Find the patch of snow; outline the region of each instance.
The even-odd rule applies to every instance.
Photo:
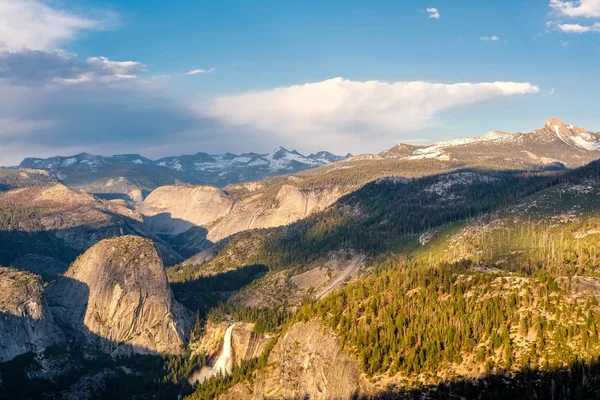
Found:
[[[61,165],[64,167],[67,167],[77,162],[77,159],[73,157],[62,161]]]
[[[178,171],[182,171],[183,169],[183,168],[179,162],[180,161],[176,161],[176,163],[170,168],[173,169],[174,169]]]
[[[132,161],[132,163],[137,164],[143,164],[143,160],[142,162],[140,159],[136,159]]]
[[[431,149],[431,151],[427,151],[427,152],[421,150],[428,150],[426,149],[415,150],[415,155],[408,157],[408,159],[413,160],[421,159],[440,158],[444,157],[449,160],[449,156],[445,154],[442,150],[438,149]]]
[[[269,161],[261,158],[248,163],[247,166],[258,166],[269,165]]]
[[[579,135],[578,135],[573,138],[573,140],[577,146],[583,148],[587,150],[594,151],[600,150],[600,143],[597,141],[591,141],[591,142],[585,139]],[[590,137],[589,133],[587,136]]]

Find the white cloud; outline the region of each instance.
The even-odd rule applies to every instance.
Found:
[[[426,9],[426,12],[429,13],[429,18],[432,19],[440,19],[440,14],[438,10],[435,8],[431,7]]]
[[[76,15],[70,12],[50,7],[46,2],[39,0],[1,0],[0,5],[0,50],[19,51],[24,49],[35,50],[52,50],[61,44],[76,38],[81,31],[97,29],[103,29],[106,25],[107,21],[96,20]]]
[[[549,95],[554,95],[555,93],[555,88],[551,88],[549,92]]]
[[[550,0],[549,6],[561,15],[571,17],[600,18],[600,0],[586,0],[574,1],[554,0]]]
[[[138,78],[140,72],[145,72],[146,65],[133,61],[112,61],[105,57],[90,57],[86,59],[86,63],[89,67],[88,71],[80,74],[73,78],[53,80],[56,83],[63,83],[74,84],[90,82],[109,83],[129,80]]]
[[[114,74],[130,74],[138,72],[145,71],[145,66],[139,62],[131,61],[112,61],[105,57],[91,57],[87,58],[87,62],[92,65],[104,71]]]
[[[575,1],[551,0],[549,5],[560,17],[583,18],[600,18],[600,0],[585,0]],[[591,24],[583,24],[579,22],[570,23],[566,23],[554,21],[550,21],[546,23],[546,29],[560,31],[569,34],[583,34],[587,33],[600,32],[600,22],[596,22]]]
[[[498,41],[500,40],[498,36],[494,35],[490,36],[482,36],[481,35],[480,40],[485,41]]]
[[[25,50],[20,52],[0,52],[0,83],[6,83],[11,85],[28,87],[48,85],[95,83],[111,83],[127,81],[138,78],[140,73],[145,71],[145,65],[132,61],[113,61],[105,57],[91,57],[84,60],[79,59],[76,55],[62,51]]]
[[[207,70],[201,69],[196,69],[188,71],[185,75],[194,75],[210,73],[215,71],[215,68],[211,68]]]
[[[428,126],[432,118],[441,111],[491,99],[540,92],[538,87],[526,82],[502,82],[445,84],[416,81],[412,82],[351,81],[339,77],[319,82],[235,95],[219,97],[199,107],[202,116],[216,118],[227,124],[273,133],[297,136],[308,142],[312,140],[332,144],[337,140],[362,142],[372,149],[374,139],[388,144],[396,135],[417,130]]]
[[[595,23],[592,25],[584,25],[575,23],[571,24],[572,23],[563,24],[549,21],[545,24],[548,29],[561,31],[561,32],[569,34],[581,34],[593,32],[600,32],[600,22]]]

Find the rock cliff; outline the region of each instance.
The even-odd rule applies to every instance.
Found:
[[[20,258],[24,256],[41,256],[55,258],[54,262],[46,258],[44,269],[51,275],[60,270],[60,262],[71,263],[76,256],[104,238],[129,234],[134,234],[152,238],[158,243],[161,256],[169,265],[180,261],[181,257],[157,237],[144,228],[141,215],[129,208],[123,202],[102,200],[90,194],[73,190],[62,184],[52,184],[47,186],[31,186],[0,192],[0,240],[5,245],[0,247],[0,264],[11,265],[19,258],[19,267],[37,273],[39,269],[31,268]]]
[[[106,239],[93,246],[76,260],[62,277],[48,286],[47,291],[51,310],[70,337],[96,346],[112,354],[149,353],[163,353],[176,354],[182,351],[190,323],[188,312],[174,300],[163,265],[152,242],[136,236],[123,236],[118,238]]]
[[[138,210],[144,217],[147,226],[153,233],[176,235],[195,227],[205,228],[205,239],[213,243],[238,232],[250,229],[274,227],[289,224],[327,207],[343,194],[336,189],[301,189],[290,184],[285,184],[266,189],[261,186],[256,188],[247,183],[242,189],[236,188],[242,194],[230,195],[220,189],[204,186],[166,186],[158,188],[149,195]]]
[[[268,361],[268,366],[264,370],[258,371],[252,384],[244,383],[235,385],[221,400],[246,399],[293,399],[308,398],[312,400],[329,399],[348,399],[357,394],[369,393],[369,384],[362,376],[356,360],[341,350],[338,338],[317,320],[312,320],[305,323],[296,323],[290,327],[283,337],[279,340],[271,352]]]
[[[63,334],[55,323],[47,303],[42,284],[39,277],[30,273],[16,270],[11,268],[0,267],[0,362],[6,362],[21,354],[33,351],[41,351],[46,347],[60,343],[65,340]]]
[[[209,186],[162,186],[150,193],[141,206],[139,210],[145,217],[146,224],[154,233],[174,235],[184,232],[195,226],[204,226],[228,214],[231,210],[233,203],[223,191],[217,188]]]
[[[231,344],[234,362],[236,365],[240,365],[243,360],[247,360],[260,356],[272,337],[267,334],[257,333],[253,331],[254,327],[254,323],[242,322],[236,322],[231,333]],[[210,321],[205,325],[205,332],[201,338],[190,346],[196,354],[207,354],[212,361],[216,360],[221,353],[223,348],[223,343],[227,328],[232,324],[228,322],[217,323]]]

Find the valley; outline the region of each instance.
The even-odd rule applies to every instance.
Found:
[[[0,398],[34,398],[41,393],[50,398],[105,398],[120,392],[128,398],[144,398],[152,393],[159,398],[216,399],[447,398],[450,393],[467,398],[495,395],[519,398],[564,398],[568,392],[587,399],[600,393],[596,364],[600,353],[600,286],[598,238],[600,234],[600,135],[550,118],[540,129],[525,133],[492,132],[477,138],[419,146],[399,145],[380,153],[331,160],[328,152],[313,157],[327,161],[316,167],[260,180],[219,185],[168,180],[128,198],[110,198],[65,178],[66,168],[87,164],[101,172],[120,164],[160,166],[137,156],[127,162],[91,158],[66,162],[59,158],[31,162],[45,169],[0,169],[0,285],[1,291]],[[172,171],[181,160],[161,160]],[[154,176],[139,169],[145,180]],[[104,176],[118,183],[118,175]]]

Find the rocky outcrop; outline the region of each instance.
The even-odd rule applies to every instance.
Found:
[[[0,205],[12,206],[16,205],[33,212],[26,218],[13,218],[11,229],[24,232],[48,232],[54,237],[63,241],[74,249],[84,250],[103,238],[123,234],[124,231],[133,231],[138,224],[141,229],[141,218],[138,214],[126,207],[117,203],[100,200],[89,194],[72,190],[60,183],[52,186],[42,187],[29,187],[10,191],[0,195]]]
[[[196,249],[194,253],[233,234],[246,230],[282,226],[294,222],[328,206],[338,199],[342,194],[338,189],[301,189],[289,183],[267,188],[262,185],[255,187],[249,184],[233,188],[235,195],[230,195],[217,188],[205,186],[167,186],[161,187],[152,192],[138,209],[144,217],[146,227],[155,234],[180,235],[185,231],[185,240],[194,242]],[[187,244],[187,249],[194,247]]]
[[[260,356],[268,343],[272,339],[270,335],[254,332],[254,324],[246,322],[236,322],[233,326],[231,333],[231,343],[234,365],[240,365],[243,360],[248,360]],[[222,351],[225,336],[227,329],[233,324],[230,322],[221,322],[219,323],[208,321],[204,329],[204,333],[200,339],[190,345],[196,355],[207,354],[211,360],[216,360]]]
[[[276,227],[286,225],[308,216],[312,213],[323,209],[335,202],[342,194],[336,189],[302,189],[286,184],[279,188],[272,204],[265,203],[263,196],[253,195],[236,204],[228,215],[209,225],[207,237],[211,242],[215,242],[240,231],[251,229]]]
[[[126,206],[124,202],[102,200],[90,194],[72,190],[61,183],[47,186],[37,186],[25,187],[0,193],[0,207],[2,211],[0,221],[0,239],[5,245],[0,247],[0,263],[10,265],[19,258],[26,255],[49,256],[68,263],[74,260],[75,256],[81,253],[97,242],[105,238],[130,234],[134,234],[152,238],[158,242],[162,241],[145,228],[140,214]],[[181,261],[181,257],[163,242],[160,254],[167,263],[172,264]],[[36,266],[29,266],[19,259],[20,266],[37,273]],[[51,267],[52,273],[56,271],[57,267]]]
[[[363,272],[363,268],[367,259],[365,255],[352,250],[341,250],[334,252],[330,252],[327,256],[313,262],[300,269],[290,267],[286,270],[269,272],[261,279],[256,281],[250,286],[243,288],[231,295],[228,302],[233,304],[261,308],[277,308],[285,305],[292,306],[298,305],[308,297],[320,300],[330,293],[344,286],[349,282],[359,278]]]
[[[0,192],[15,189],[34,186],[49,186],[57,183],[56,179],[47,172],[42,170],[30,169],[22,168],[24,169],[16,169],[0,167]]]
[[[234,327],[232,333],[232,341],[233,353],[236,365],[240,365],[243,360],[247,360],[258,357],[262,354],[265,348],[271,339],[271,336],[255,332],[254,331],[254,323],[237,322]]]
[[[231,373],[232,368],[236,365],[240,365],[242,361],[252,359],[260,356],[271,339],[271,335],[260,334],[253,331],[254,327],[254,323],[240,322],[224,322],[220,323],[208,322],[205,328],[205,333],[197,342],[192,344],[195,353],[200,354],[209,354],[210,364],[197,370],[189,377],[188,381],[190,384],[201,383],[213,376],[220,374],[226,374]]]
[[[41,351],[46,347],[60,343],[64,341],[64,336],[54,321],[53,317],[47,304],[42,283],[39,277],[30,273],[16,270],[11,268],[0,267],[0,362],[6,362],[21,354],[33,351]]]
[[[190,323],[188,312],[174,300],[163,265],[151,240],[133,235],[104,240],[92,247],[77,259],[62,277],[47,287],[50,307],[57,320],[71,338],[96,346],[112,354],[147,353],[163,353],[176,354],[182,351]]]
[[[264,370],[258,371],[253,384],[244,383],[236,385],[225,395],[220,399],[299,399],[308,398],[312,400],[329,399],[348,399],[357,394],[369,393],[369,384],[362,376],[356,360],[341,350],[338,339],[333,332],[326,328],[317,320],[312,320],[307,322],[294,323],[271,351],[268,361],[268,366]]]
[[[184,232],[195,226],[204,226],[228,214],[231,210],[233,203],[223,191],[217,188],[209,186],[164,186],[156,189],[146,198],[139,210],[144,215],[146,224],[154,233],[174,235]]]

